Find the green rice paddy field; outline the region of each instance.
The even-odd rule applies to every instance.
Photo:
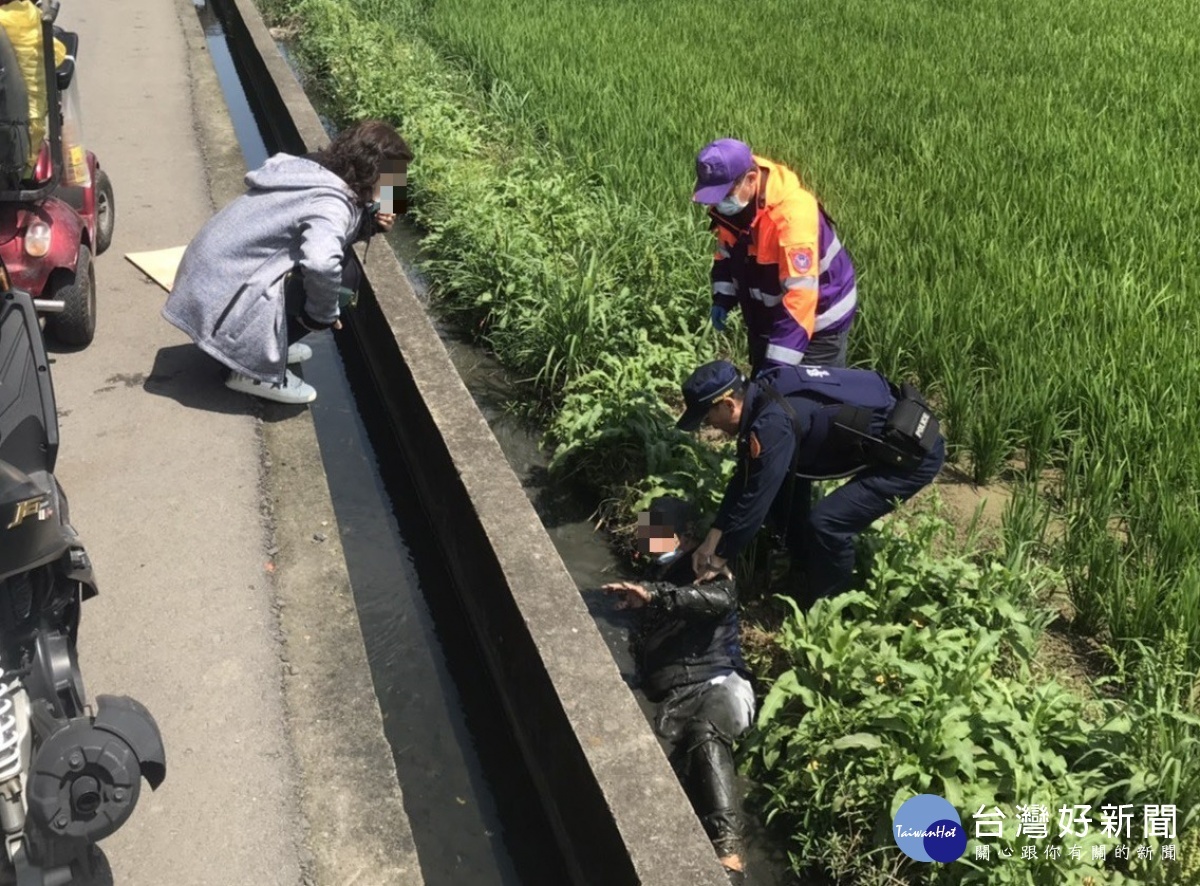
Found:
[[[1200,26],[1189,0],[1128,5],[1114,0],[818,3],[799,0],[723,4],[704,0],[429,0],[413,5],[378,0],[362,4],[384,19],[400,10],[441,53],[522,98],[509,104],[578,169],[601,175],[609,191],[673,222],[687,214],[694,151],[711,138],[733,134],[796,169],[833,214],[861,272],[862,314],[852,345],[854,360],[916,377],[937,396],[963,466],[981,481],[1018,467],[1063,480],[1056,490],[1070,518],[1061,553],[1072,565],[1071,590],[1083,620],[1118,637],[1160,637],[1168,626],[1185,624],[1200,662],[1200,432],[1200,89]],[[706,253],[693,266],[702,280]]]
[[[788,834],[797,871],[820,868],[844,882],[1200,883],[1197,669],[1200,664],[1200,56],[1200,26],[1193,0],[1132,4],[1106,0],[891,0],[710,2],[706,0],[261,0],[294,33],[296,51],[343,120],[371,114],[396,120],[414,145],[415,216],[426,232],[427,266],[445,310],[469,323],[506,364],[535,381],[551,404],[550,439],[615,498],[663,489],[719,494],[719,459],[669,431],[672,391],[694,364],[740,344],[706,330],[707,232],[689,200],[695,151],[711,138],[734,136],[795,169],[826,205],[859,268],[861,312],[851,340],[851,361],[917,380],[937,401],[957,469],[977,482],[1005,481],[1014,491],[999,552],[956,554],[925,525],[887,527],[876,543],[881,570],[872,590],[784,625],[775,639],[793,666],[776,666],[749,760],[765,791],[760,809]],[[905,795],[938,792],[961,808],[1042,797],[1061,804],[1179,803],[1183,867],[1142,860],[907,866],[877,829]],[[1108,649],[1104,678],[1114,690],[1069,691],[1030,665],[1050,616],[1042,606],[1049,591],[1069,600],[1069,631]],[[630,471],[650,474],[649,484],[628,488]]]

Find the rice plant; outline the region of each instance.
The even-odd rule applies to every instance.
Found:
[[[920,383],[938,402],[957,462],[980,483],[1004,475],[1025,481],[1006,514],[1003,542],[1018,604],[990,595],[970,603],[983,628],[1000,632],[1029,605],[1027,554],[1049,552],[1073,600],[1077,628],[1100,636],[1131,671],[1130,696],[1141,737],[1116,749],[1121,726],[1090,732],[1121,759],[1086,778],[1146,801],[1151,781],[1182,793],[1157,800],[1196,804],[1196,781],[1183,764],[1195,754],[1194,703],[1169,694],[1170,677],[1144,667],[1148,654],[1169,640],[1179,671],[1200,665],[1200,558],[1191,551],[1200,529],[1200,440],[1194,432],[1200,391],[1197,219],[1200,215],[1200,96],[1178,72],[1196,70],[1200,47],[1186,0],[1130,7],[1111,0],[1030,0],[818,5],[810,0],[765,0],[755,3],[516,0],[501,5],[479,0],[270,0],[271,6],[302,18],[298,49],[345,118],[378,114],[400,122],[417,151],[412,185],[441,309],[456,315],[553,404],[549,432],[558,468],[583,476],[629,508],[655,491],[679,491],[714,503],[728,460],[669,427],[678,381],[697,361],[743,349],[737,331],[714,336],[704,322],[708,234],[688,200],[693,152],[712,137],[733,134],[796,168],[827,204],[860,270],[861,318],[851,345],[854,360]],[[1061,507],[1048,534],[1046,475]],[[895,772],[879,772],[872,797],[898,786]],[[1046,707],[1032,694],[1026,726]],[[812,814],[845,824],[819,803]],[[1022,631],[1023,654],[1037,632]]]

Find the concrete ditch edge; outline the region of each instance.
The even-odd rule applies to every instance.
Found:
[[[579,883],[721,886],[727,882],[667,760],[621,675],[559,556],[390,248],[372,248],[367,272],[373,290],[348,319],[372,367],[397,438],[407,454],[422,499],[529,768]],[[313,150],[328,141],[317,114],[274,43],[251,0],[230,0],[261,60],[262,74],[274,84],[279,109],[295,126],[290,151]]]
[[[261,476],[270,525],[275,609],[282,638],[281,659],[284,702],[297,769],[301,812],[308,833],[298,836],[306,882],[322,886],[347,883],[422,886],[423,881],[390,746],[386,739],[311,413],[263,404],[261,431],[265,450]],[[196,85],[196,135],[208,164],[210,194],[216,209],[243,192],[244,165],[192,0],[176,0],[188,45],[190,65]]]

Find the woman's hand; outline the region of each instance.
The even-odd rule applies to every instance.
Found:
[[[294,316],[302,327],[310,332],[318,332],[330,328],[337,330],[343,329],[341,319],[336,317],[331,324],[321,324],[317,323],[310,318],[306,312],[302,312]]]
[[[396,214],[380,212],[374,215],[375,223],[379,231],[385,233],[389,232],[392,228],[395,222]]]

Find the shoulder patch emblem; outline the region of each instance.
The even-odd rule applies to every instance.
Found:
[[[762,446],[756,434],[752,432],[749,436],[748,441],[748,447],[750,458],[760,458],[762,451]]]
[[[812,269],[814,265],[814,256],[812,247],[804,247],[788,250],[789,263],[796,273],[802,275],[807,275]]]

